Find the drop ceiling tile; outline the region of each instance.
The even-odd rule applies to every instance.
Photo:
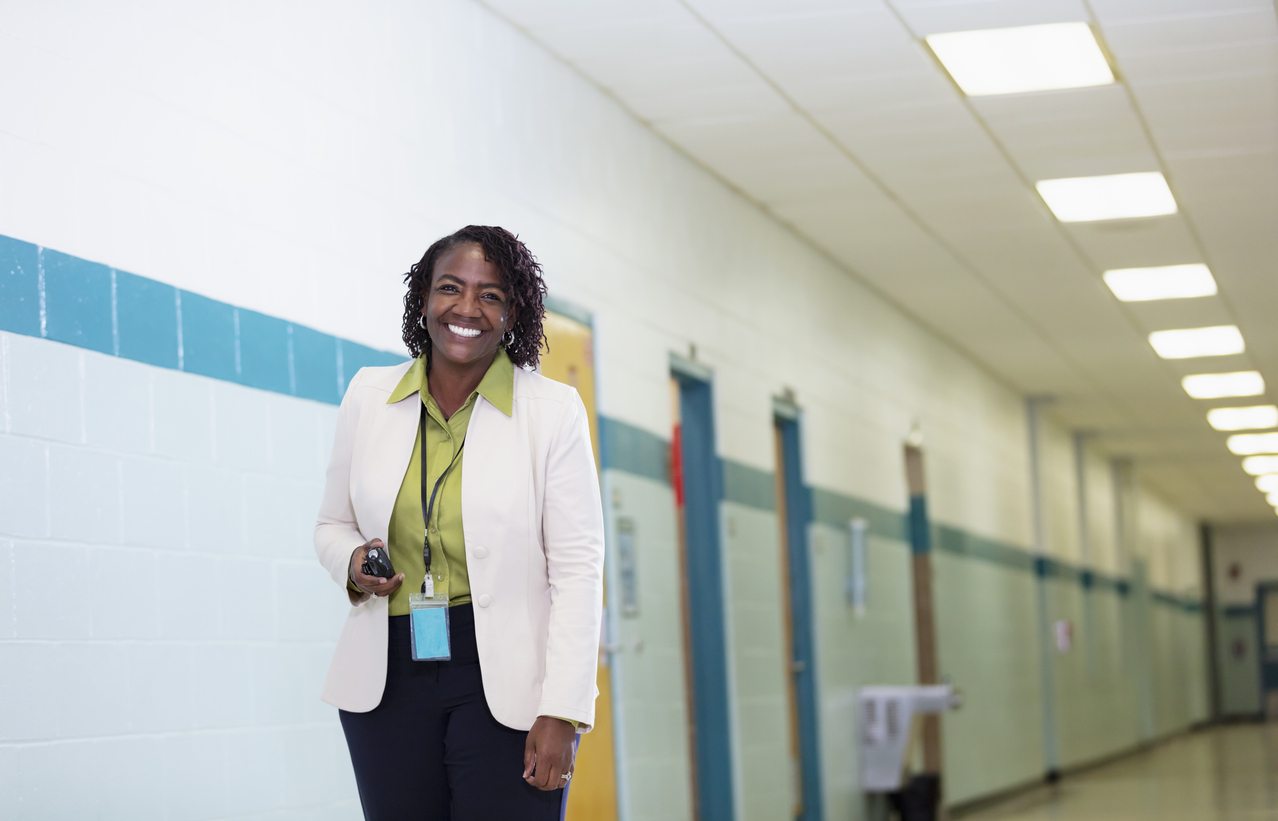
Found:
[[[687,16],[676,0],[611,0],[605,5],[592,0],[484,0],[483,4],[522,28],[530,30],[549,31],[571,28],[594,22],[620,24],[659,23],[681,20]]]
[[[841,74],[869,75],[916,70],[926,65],[929,59],[917,42],[888,9],[880,5],[868,5],[821,16],[776,16],[764,18],[712,18],[712,24],[761,70],[781,83]]]
[[[1091,0],[1090,4],[1098,19],[1104,23],[1117,22],[1130,22],[1172,19],[1244,11],[1254,11],[1269,5],[1270,0]]]
[[[1124,55],[1121,67],[1122,75],[1133,83],[1144,85],[1200,79],[1224,79],[1235,76],[1278,72],[1278,50],[1271,41],[1261,40],[1256,42],[1238,43],[1220,46]]]
[[[1078,0],[1039,0],[1029,3],[1018,0],[973,0],[969,2],[955,2],[951,0],[889,0],[918,37],[945,32],[1000,28],[1064,22],[1088,21],[1090,17],[1084,4]]]
[[[951,83],[939,75],[933,66],[921,66],[913,70],[893,73],[831,74],[788,80],[782,83],[786,93],[807,111],[822,120],[829,114],[851,119],[858,118],[872,125],[881,116],[894,116],[893,112],[899,109],[947,107],[958,101],[957,93]]]
[[[1128,55],[1138,55],[1218,46],[1223,47],[1253,43],[1272,43],[1278,40],[1278,30],[1273,7],[1174,17],[1161,20],[1126,23],[1102,21],[1103,34],[1107,44],[1121,66]]]

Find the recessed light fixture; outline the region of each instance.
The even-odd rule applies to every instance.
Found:
[[[1244,459],[1242,465],[1245,472],[1252,475],[1261,475],[1274,473],[1278,473],[1278,455],[1254,455]]]
[[[1239,455],[1278,454],[1278,433],[1253,433],[1249,434],[1236,434],[1228,437],[1227,446],[1232,453]]]
[[[1245,344],[1241,334],[1235,325],[1161,331],[1149,334],[1149,341],[1159,356],[1165,359],[1176,359],[1236,354],[1244,352]]]
[[[1104,272],[1103,279],[1118,299],[1126,302],[1209,296],[1217,293],[1217,285],[1206,264],[1192,264],[1145,268],[1114,269]]]
[[[1260,373],[1256,371],[1239,372],[1195,375],[1187,376],[1182,379],[1182,386],[1191,397],[1201,399],[1254,396],[1265,393],[1265,383]]]
[[[1257,476],[1255,481],[1257,488],[1263,492],[1270,493],[1278,491],[1278,473]]]
[[[926,42],[963,92],[971,97],[1097,86],[1114,83],[1114,76],[1089,25],[1084,21],[934,34],[926,37]]]
[[[1208,422],[1215,430],[1232,431],[1278,427],[1278,406],[1272,405],[1220,408],[1210,410],[1207,415]]]
[[[1141,172],[1115,175],[1044,180],[1036,183],[1036,188],[1057,219],[1063,222],[1081,222],[1167,215],[1177,213],[1177,204],[1161,172]]]

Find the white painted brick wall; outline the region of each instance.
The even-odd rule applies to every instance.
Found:
[[[0,441],[0,814],[3,819],[91,817],[130,819],[295,818],[358,818],[358,803],[336,711],[317,699],[347,603],[315,560],[310,535],[337,409],[34,339],[0,333],[0,373],[6,374]]]

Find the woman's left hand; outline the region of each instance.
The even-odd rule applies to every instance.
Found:
[[[541,790],[552,790],[564,787],[569,783],[563,776],[572,774],[575,754],[573,747],[576,731],[571,722],[547,716],[540,716],[535,721],[527,736],[524,758],[524,778],[527,783]]]

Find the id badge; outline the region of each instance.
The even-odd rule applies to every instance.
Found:
[[[450,660],[451,656],[449,629],[448,603],[446,599],[426,596],[420,593],[412,593],[409,598],[411,645],[411,658],[416,661],[435,661]]]

